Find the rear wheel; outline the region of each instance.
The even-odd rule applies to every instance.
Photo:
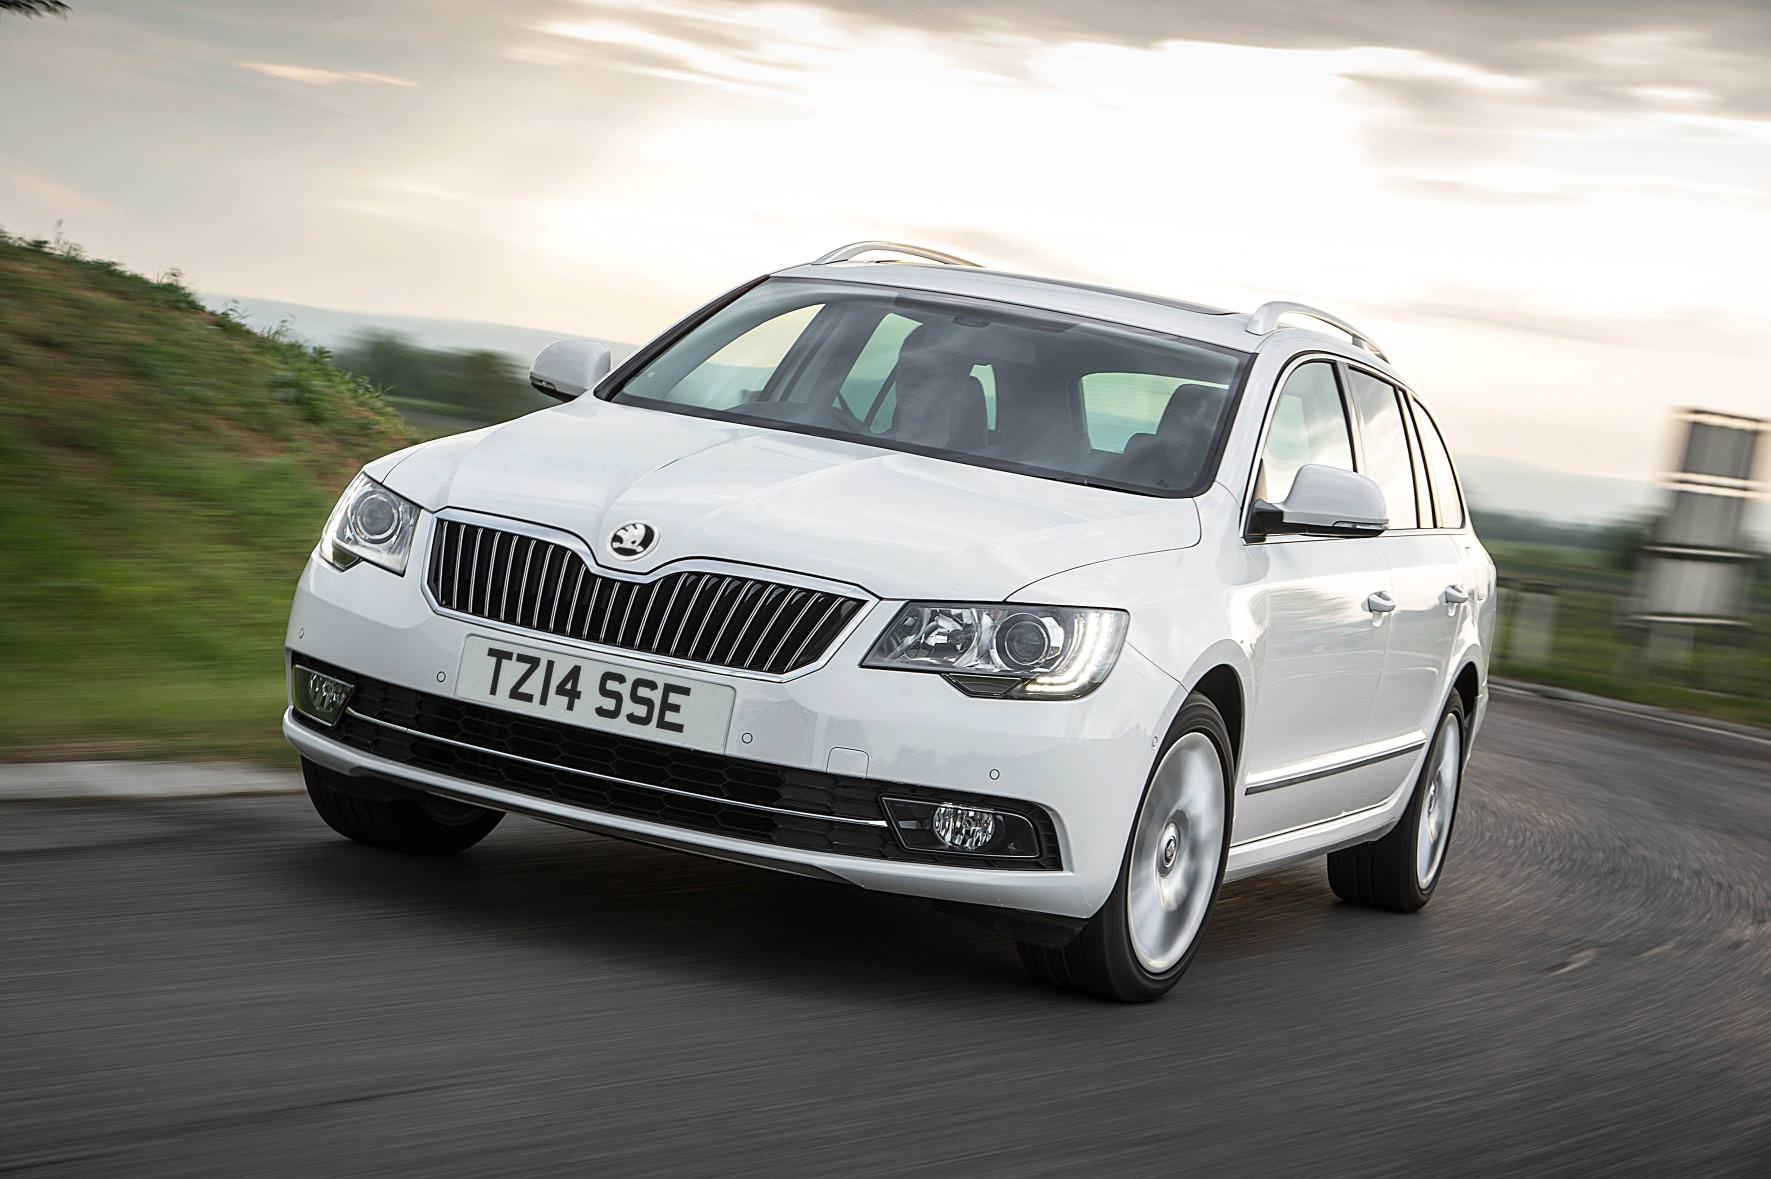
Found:
[[[1465,720],[1461,699],[1454,693],[1442,714],[1428,755],[1407,810],[1394,828],[1381,839],[1329,854],[1327,864],[1331,889],[1345,901],[1398,912],[1416,912],[1431,899],[1441,874],[1452,832],[1464,763]]]
[[[1229,732],[1215,705],[1197,695],[1185,704],[1148,782],[1115,889],[1104,906],[1069,945],[1060,948],[1018,943],[1019,954],[1032,975],[1058,987],[1124,1003],[1154,1000],[1172,988],[1196,953],[1223,878],[1229,838],[1229,784],[1234,777]]]
[[[502,812],[426,796],[374,799],[339,788],[342,775],[303,758],[302,768],[308,794],[316,812],[334,831],[358,842],[389,850],[420,855],[450,855],[464,850],[481,841],[503,818]]]

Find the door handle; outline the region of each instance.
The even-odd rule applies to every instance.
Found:
[[[1369,595],[1365,602],[1365,609],[1375,614],[1386,614],[1395,610],[1395,603],[1389,592],[1379,591]]]
[[[1463,604],[1469,601],[1470,597],[1469,593],[1459,586],[1452,585],[1445,588],[1442,594],[1442,602],[1449,607]]]

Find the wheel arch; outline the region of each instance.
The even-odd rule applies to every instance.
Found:
[[[1464,755],[1467,760],[1482,719],[1481,702],[1484,689],[1484,668],[1479,661],[1480,651],[1472,650],[1463,654],[1454,665],[1458,668],[1451,681],[1451,690],[1462,703],[1464,715],[1463,733],[1465,751]]]
[[[1473,657],[1466,656],[1452,681],[1453,690],[1457,693],[1463,706],[1466,718],[1474,719],[1481,687],[1481,676]]]
[[[1160,732],[1168,733],[1186,700],[1196,692],[1206,696],[1222,714],[1231,739],[1235,787],[1239,787],[1249,707],[1250,664],[1245,649],[1233,640],[1223,640],[1211,645],[1197,656],[1186,675],[1179,680],[1179,689],[1166,710]]]
[[[1231,739],[1233,764],[1240,766],[1246,713],[1246,697],[1240,676],[1230,664],[1220,663],[1205,671],[1193,684],[1192,693],[1203,695],[1213,703],[1223,717]]]

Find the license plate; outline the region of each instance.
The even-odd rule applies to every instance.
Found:
[[[567,655],[476,635],[466,639],[456,684],[456,697],[563,723],[711,751],[723,750],[735,699],[733,687],[598,660]]]

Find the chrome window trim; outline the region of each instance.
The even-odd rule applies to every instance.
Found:
[[[1342,386],[1350,423],[1355,432],[1355,469],[1365,475],[1366,449],[1363,416],[1348,373],[1357,372],[1378,381],[1387,387],[1402,428],[1404,450],[1407,457],[1410,482],[1410,499],[1414,501],[1417,525],[1405,528],[1386,528],[1382,536],[1390,533],[1411,534],[1424,531],[1450,531],[1437,529],[1436,525],[1423,528],[1418,522],[1422,517],[1419,495],[1419,484],[1424,475],[1421,458],[1417,455],[1412,410],[1409,402],[1414,399],[1397,378],[1379,373],[1369,367],[1352,364],[1343,359],[1339,362],[1343,372]],[[1427,517],[1436,521],[1430,498],[1427,503]]]
[[[649,583],[675,573],[700,572],[728,575],[860,599],[862,605],[816,661],[781,675],[675,658],[518,626],[443,607],[432,593],[427,577],[418,579],[424,601],[435,614],[482,629],[493,629],[533,641],[549,642],[606,656],[683,670],[774,683],[790,682],[823,668],[877,609],[881,599],[860,586],[791,571],[707,557],[680,557],[645,573],[609,568],[596,560],[594,551],[579,535],[557,527],[470,509],[448,507],[424,513],[421,569],[428,569],[439,519],[479,526],[545,541],[572,550],[596,576],[636,585]],[[417,559],[420,538],[415,538],[413,557]]]
[[[1401,378],[1371,363],[1326,349],[1314,348],[1298,352],[1288,358],[1275,378],[1269,392],[1252,459],[1245,472],[1240,497],[1239,531],[1243,548],[1276,544],[1377,540],[1390,536],[1410,536],[1426,534],[1460,536],[1472,533],[1472,518],[1455,459],[1445,444],[1464,509],[1464,524],[1454,528],[1426,527],[1387,529],[1374,537],[1286,535],[1261,538],[1249,536],[1248,524],[1256,475],[1259,468],[1279,395],[1293,372],[1306,363],[1328,361],[1345,368],[1358,370],[1391,385],[1413,406],[1399,404],[1399,409],[1420,408],[1437,429],[1437,422],[1422,400]],[[1343,381],[1342,399],[1353,441],[1355,470],[1361,473],[1362,443],[1354,408],[1347,404],[1348,394]],[[1244,382],[1244,396],[1248,393],[1249,381]]]
[[[344,713],[353,718],[380,727],[397,731],[422,740],[432,741],[475,752],[520,762],[557,772],[569,773],[613,784],[664,793],[679,797],[796,818],[807,818],[859,826],[889,827],[887,820],[860,819],[743,802],[717,795],[701,794],[539,760],[414,729],[367,715],[347,707]],[[594,808],[581,807],[596,814]]]
[[[1461,533],[1471,530],[1472,515],[1468,498],[1462,482],[1455,455],[1451,451],[1435,416],[1422,399],[1404,386],[1403,390],[1411,415],[1415,420],[1415,430],[1419,432],[1419,417],[1426,417],[1428,427],[1432,429],[1440,446],[1444,450],[1452,476],[1453,488],[1457,495],[1459,509],[1464,522],[1457,527],[1447,528],[1435,527],[1432,531],[1452,533]],[[1437,507],[1435,498],[1435,521],[1437,517]]]

